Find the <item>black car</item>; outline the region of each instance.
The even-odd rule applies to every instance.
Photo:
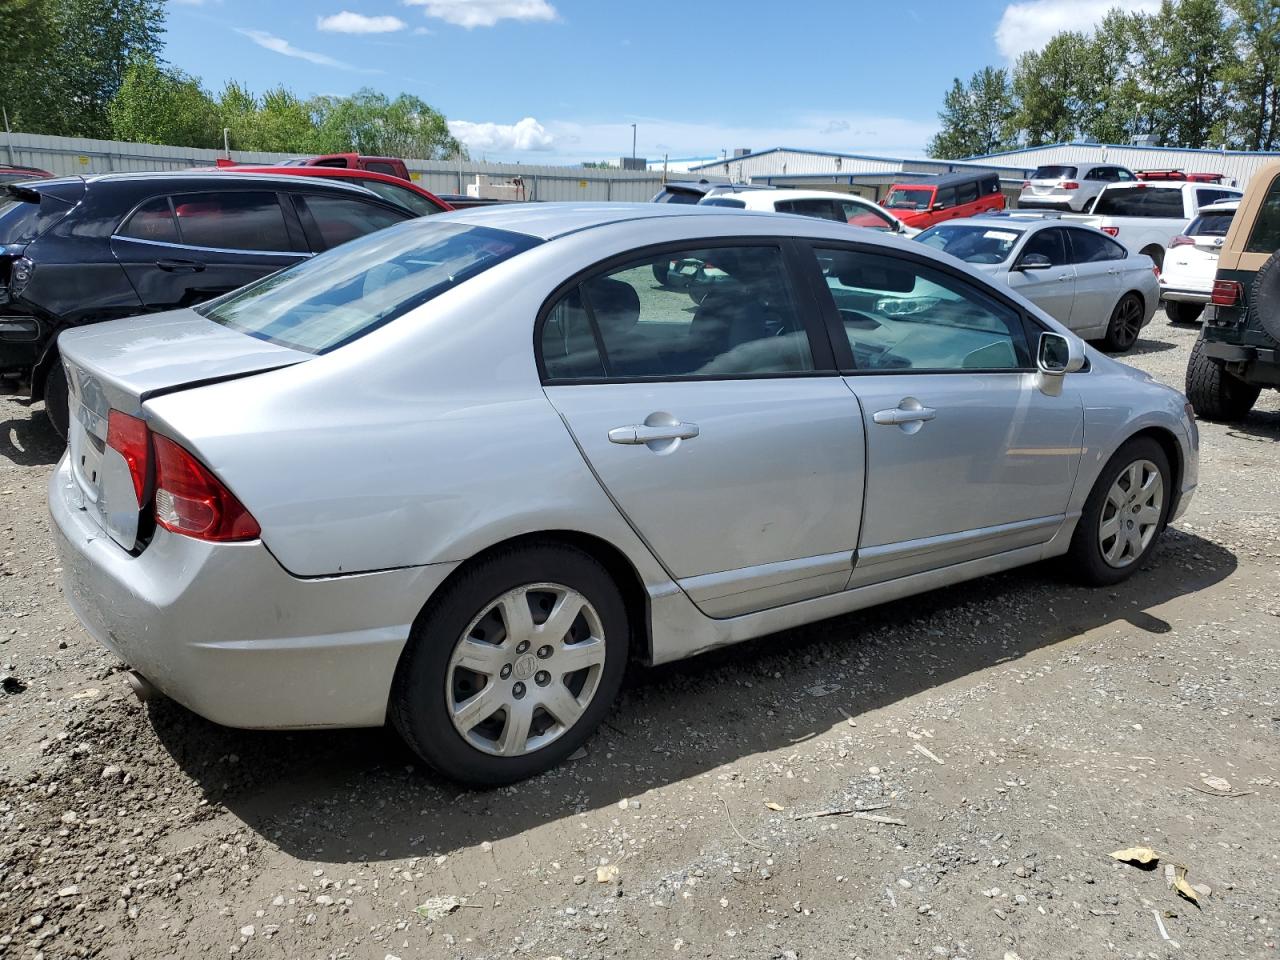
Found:
[[[321,178],[208,171],[97,175],[13,184],[0,188],[0,375],[9,389],[28,388],[33,399],[43,397],[51,423],[64,436],[67,424],[67,388],[55,341],[64,328],[133,315],[185,307],[215,297],[340,243],[413,217],[411,212],[360,187]]]

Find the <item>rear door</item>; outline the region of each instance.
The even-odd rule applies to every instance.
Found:
[[[1032,270],[1011,269],[1008,279],[1009,286],[1065,324],[1069,323],[1076,292],[1076,272],[1070,261],[1064,230],[1060,228],[1049,228],[1032,233],[1016,256],[1014,266],[1029,255],[1046,256],[1052,266],[1048,269]]]
[[[1070,258],[1076,273],[1076,291],[1074,305],[1067,325],[1076,330],[1086,330],[1106,325],[1122,293],[1131,288],[1125,273],[1133,264],[1127,263],[1127,253],[1124,247],[1098,231],[1080,228],[1065,228],[1064,232],[1068,237]]]
[[[294,195],[295,205],[312,251],[317,253],[411,218],[415,215],[400,207],[378,202],[373,198],[351,197],[300,191]]]
[[[791,241],[752,239],[652,248],[612,260],[563,294],[541,321],[536,341],[546,392],[610,496],[671,575],[707,615],[724,618],[839,591],[847,585],[861,516],[864,466],[863,429],[857,403],[832,367],[829,343],[810,290],[793,281]],[[696,301],[683,289],[655,284],[653,267],[673,262],[715,264]]]
[[[111,247],[147,310],[165,310],[189,306],[233,290],[308,256],[304,239],[291,212],[282,207],[277,193],[268,189],[194,192],[154,197],[142,203],[127,216],[111,239]]]

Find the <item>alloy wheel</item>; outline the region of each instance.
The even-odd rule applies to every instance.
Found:
[[[606,647],[601,617],[582,593],[557,583],[536,583],[513,588],[494,600],[472,622],[454,646],[446,676],[447,706],[454,728],[472,746],[491,755],[507,757],[523,756],[547,746],[573,727],[596,695],[604,668]]]
[[[1140,558],[1158,532],[1163,513],[1164,483],[1160,469],[1150,460],[1142,459],[1132,463],[1121,472],[1108,492],[1101,514],[1098,531],[1100,552],[1108,565],[1115,568],[1126,568]]]
[[[1139,301],[1131,296],[1126,298],[1118,305],[1114,322],[1115,328],[1115,340],[1125,350],[1136,342],[1140,334],[1143,317],[1143,308]]]

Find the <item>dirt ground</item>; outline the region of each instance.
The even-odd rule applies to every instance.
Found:
[[[531,782],[488,793],[467,792],[424,773],[389,731],[255,734],[216,727],[167,702],[143,707],[126,690],[119,664],[81,631],[62,599],[45,504],[45,480],[57,455],[40,406],[0,399],[0,673],[8,676],[0,705],[0,957],[489,958],[927,958],[1276,957],[1280,899],[1280,396],[1272,392],[1241,426],[1202,425],[1202,486],[1187,516],[1168,532],[1147,568],[1116,590],[1085,591],[1045,566],[990,578],[657,670],[635,670],[615,711],[581,758]],[[1195,329],[1171,327],[1160,313],[1130,361],[1179,387]],[[1166,885],[1164,864],[1185,865],[1188,883],[1208,885],[1195,906]],[[1153,871],[1114,861],[1109,852],[1140,844],[1164,855]],[[872,819],[818,812],[857,809]]]

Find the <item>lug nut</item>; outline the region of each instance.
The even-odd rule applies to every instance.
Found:
[[[537,654],[538,658],[545,659],[550,658],[553,652],[551,645],[543,645],[538,649]]]
[[[517,644],[516,651],[517,653],[522,654],[528,650],[531,644],[527,641],[522,641]]]
[[[550,674],[546,671],[538,671],[535,676],[535,682],[540,686],[544,686],[548,684],[550,680]]]
[[[501,668],[500,673],[500,679],[506,679],[510,677],[512,670],[511,664],[506,664]]]
[[[523,697],[526,690],[525,685],[521,682],[517,682],[512,689],[513,696],[514,696],[518,699]]]

